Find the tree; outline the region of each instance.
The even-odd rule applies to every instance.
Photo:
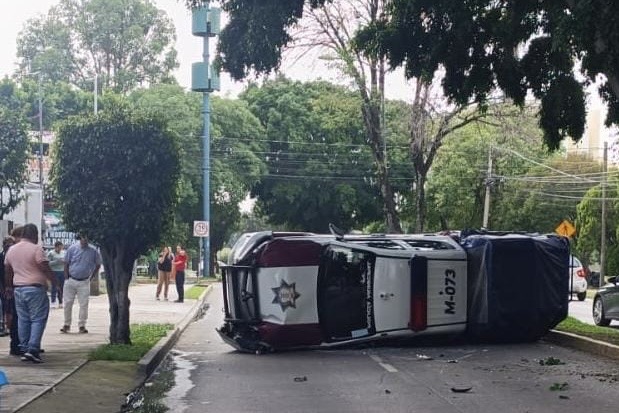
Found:
[[[248,102],[251,110],[260,120],[267,133],[266,151],[264,156],[269,171],[253,189],[252,194],[258,197],[257,206],[269,219],[272,224],[290,229],[309,231],[326,232],[330,222],[346,230],[359,228],[366,223],[381,218],[379,192],[371,165],[371,155],[367,149],[357,95],[343,88],[323,82],[300,83],[281,78],[265,83],[262,87],[252,86],[240,97]]]
[[[585,109],[582,85],[572,71],[574,61],[581,58],[581,71],[589,83],[602,73],[608,80],[601,92],[609,106],[607,122],[616,124],[619,120],[619,42],[615,41],[619,33],[617,22],[619,4],[608,0],[554,2],[549,0],[525,0],[516,2],[481,0],[462,2],[454,0],[397,0],[389,2],[388,9],[375,24],[369,25],[357,35],[358,44],[367,52],[387,57],[392,67],[403,66],[408,77],[429,80],[438,69],[444,71],[443,87],[446,95],[462,105],[472,99],[484,105],[497,87],[518,104],[523,105],[528,90],[541,100],[540,125],[544,131],[544,140],[550,149],[555,149],[566,135],[578,140],[584,131]],[[289,32],[303,15],[303,4],[314,7],[331,2],[327,0],[265,0],[258,2],[247,0],[226,0],[222,5],[231,15],[229,24],[221,35],[221,63],[235,78],[244,77],[252,70],[262,73],[278,68],[281,60],[281,50],[291,39]],[[199,5],[201,0],[184,0],[189,7]],[[227,36],[238,39],[237,43],[227,42]],[[252,15],[261,19],[251,19]]]
[[[542,132],[537,126],[533,107],[522,112],[506,104],[491,107],[483,123],[468,125],[447,138],[429,174],[428,191],[429,228],[434,230],[476,228],[481,227],[483,222],[484,202],[487,185],[491,191],[488,228],[493,230],[548,231],[547,227],[540,228],[538,218],[559,208],[538,202],[536,210],[523,213],[523,203],[530,198],[533,191],[531,182],[523,183],[526,173],[537,177],[540,173],[530,172],[537,164],[547,161],[548,154],[541,141]],[[492,158],[492,175],[487,177],[489,152]],[[553,221],[545,224],[557,226]]]
[[[27,180],[27,165],[30,155],[30,147],[25,120],[18,112],[11,110],[3,105],[0,105],[0,219],[13,210],[14,210],[22,199],[22,191]]]
[[[160,117],[132,110],[119,99],[113,106],[96,116],[92,115],[71,118],[60,125],[54,148],[54,159],[52,169],[52,177],[65,224],[69,230],[85,234],[100,247],[106,275],[106,284],[110,308],[110,342],[114,344],[130,344],[129,327],[129,306],[128,289],[135,259],[158,241],[174,204],[179,173],[178,147],[174,136]]]
[[[17,39],[19,69],[22,75],[36,71],[46,80],[57,81],[64,80],[75,86],[92,90],[95,75],[99,76],[103,88],[125,93],[141,85],[172,81],[171,71],[177,67],[176,52],[173,47],[175,37],[174,28],[169,18],[148,0],[61,0],[57,6],[52,7],[47,15],[30,20]]]
[[[589,190],[578,205],[576,222],[577,234],[575,248],[586,265],[600,257],[601,223],[602,189],[600,185],[596,185]],[[607,184],[606,196],[607,200],[606,222],[607,222],[605,235],[607,244],[604,274],[619,274],[619,227],[617,219],[619,215],[619,200],[617,196],[619,192],[619,183],[611,174],[611,178]]]
[[[211,210],[210,243],[212,258],[236,228],[240,215],[238,203],[243,200],[264,171],[263,161],[259,157],[264,136],[264,131],[258,120],[249,110],[245,102],[227,99],[212,98],[211,131],[210,206]],[[170,218],[173,222],[172,228],[162,236],[164,240],[171,240],[197,249],[197,238],[193,237],[191,223],[203,217],[202,124],[200,117],[202,106],[201,96],[197,93],[186,92],[178,85],[158,85],[158,86],[134,92],[130,98],[139,107],[156,112],[178,136],[181,168],[177,207]],[[210,259],[211,265],[217,261]]]
[[[558,154],[548,157],[537,164],[533,164],[526,173],[519,176],[505,177],[507,181],[502,189],[503,193],[498,203],[493,205],[494,217],[492,224],[499,228],[507,230],[516,229],[544,233],[554,232],[555,228],[565,219],[575,223],[577,207],[583,198],[588,189],[598,184],[600,179],[596,177],[600,167],[598,163],[581,156]]]
[[[387,164],[387,136],[384,123],[385,85],[386,66],[384,58],[376,55],[364,56],[354,49],[352,36],[359,26],[376,21],[384,10],[385,0],[342,0],[330,5],[324,4],[317,7],[306,7],[306,14],[310,22],[297,35],[295,41],[302,47],[327,51],[323,58],[329,60],[345,77],[351,80],[360,98],[360,105],[367,143],[372,153],[375,172],[375,178],[382,197],[387,230],[391,233],[398,233],[402,230],[396,202],[396,195],[390,176],[390,170]],[[225,47],[225,42],[231,40],[224,36],[220,43]]]
[[[548,0],[525,0],[516,2],[481,0],[463,2],[451,0],[430,1],[420,0],[396,0],[391,3],[389,11],[380,22],[359,33],[359,41],[363,48],[387,56],[392,66],[403,66],[409,77],[429,77],[438,69],[444,72],[443,87],[446,95],[455,102],[466,102],[472,98],[483,105],[498,87],[517,103],[522,106],[529,91],[540,100],[540,125],[544,131],[544,140],[550,149],[556,149],[563,138],[569,136],[577,141],[584,131],[585,109],[583,86],[573,69],[575,60],[580,60],[582,73],[590,83],[601,73],[606,75],[608,82],[602,89],[602,93],[610,107],[608,122],[619,121],[619,79],[618,75],[619,47],[615,40],[619,34],[617,22],[618,3],[606,0],[553,2]]]

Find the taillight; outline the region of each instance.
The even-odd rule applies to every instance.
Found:
[[[428,285],[427,257],[415,256],[410,260],[411,270],[411,292],[410,311],[409,328],[414,331],[421,331],[427,329],[427,283]]]
[[[584,278],[586,277],[586,273],[584,269],[585,268],[580,267],[576,272],[576,275],[579,277]]]

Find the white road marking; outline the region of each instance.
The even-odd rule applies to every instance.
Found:
[[[388,372],[393,373],[399,372],[396,368],[391,365],[387,363],[384,363],[380,356],[374,355],[370,355],[370,358],[376,362]]]

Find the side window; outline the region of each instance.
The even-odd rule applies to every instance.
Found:
[[[374,262],[374,254],[363,251],[356,251],[349,248],[335,246],[330,246],[323,251],[319,273],[319,313],[320,321],[329,340],[342,340],[349,339],[357,334],[368,335],[371,327],[371,315],[367,303],[368,293],[371,293],[372,277]]]

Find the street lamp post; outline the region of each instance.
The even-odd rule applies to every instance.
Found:
[[[209,8],[209,0],[204,0],[201,6],[192,9],[192,33],[203,38],[203,61],[192,64],[192,90],[203,93],[203,209],[203,218],[206,224],[206,229],[210,227],[210,93],[219,89],[219,78],[217,73],[210,67],[209,44],[210,37],[216,36],[220,29],[220,8]],[[203,236],[203,277],[210,276],[210,256],[209,228],[205,236]]]
[[[41,216],[40,227],[41,239],[44,239],[44,227],[45,223],[44,216],[45,194],[43,171],[43,127],[42,104],[42,79],[41,74],[42,73],[38,72],[38,92],[37,90],[38,98],[38,115],[39,137],[38,165],[39,169],[39,179],[41,202]]]

